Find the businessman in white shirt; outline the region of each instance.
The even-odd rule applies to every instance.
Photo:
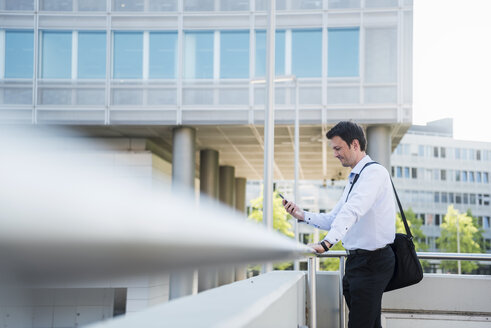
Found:
[[[375,163],[366,153],[366,140],[362,127],[350,121],[344,121],[339,123],[326,133],[335,156],[344,167],[352,167],[348,184],[345,188],[342,196],[331,212],[318,214],[301,210],[296,204],[286,200],[283,202],[286,210],[299,221],[324,230],[329,230],[324,240],[311,246],[319,253],[327,251],[340,240],[348,253],[343,281],[343,293],[349,309],[348,328],[381,328],[381,302],[383,292],[394,272],[395,259],[394,254],[389,244],[393,243],[395,236],[395,223],[396,213],[393,189],[388,171],[382,165]]]

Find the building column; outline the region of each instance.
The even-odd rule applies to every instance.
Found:
[[[391,141],[390,126],[386,125],[374,125],[367,128],[367,152],[373,160],[378,162],[381,164],[390,172]]]
[[[235,178],[235,206],[236,210],[242,213],[246,213],[246,182],[247,182],[246,178],[244,178],[238,177],[240,178]]]
[[[235,178],[235,208],[238,212],[246,214],[246,183],[248,181],[244,178],[238,177],[240,178]],[[247,278],[247,265],[240,265],[235,267],[235,281],[243,280]]]
[[[235,204],[235,168],[231,166],[219,166],[219,200],[224,204],[234,208]],[[219,286],[231,283],[235,281],[235,267],[226,267],[219,270],[218,281]]]
[[[200,151],[200,190],[202,194],[206,194],[209,198],[218,199],[219,193],[219,155],[218,151],[210,149],[205,149]]]
[[[215,199],[218,200],[219,192],[219,155],[218,151],[210,149],[205,149],[200,151],[200,194],[205,195],[211,199]],[[217,287],[218,285],[218,271],[213,268],[207,268],[205,269],[200,269],[198,277],[198,292],[200,292]]]
[[[173,129],[173,144],[172,167],[172,186],[174,190],[193,190],[195,181],[195,164],[196,160],[195,156],[195,129],[190,127],[177,127]],[[171,273],[169,284],[169,299],[175,299],[184,296],[194,294],[197,290],[197,281],[194,270],[183,271]]]
[[[233,208],[235,207],[235,168],[231,166],[219,166],[219,199],[222,203],[227,205]]]

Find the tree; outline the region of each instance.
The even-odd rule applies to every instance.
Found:
[[[290,214],[287,213],[284,207],[277,191],[273,192],[273,229],[274,229],[289,237],[294,238],[295,235],[293,231],[291,222],[293,219]],[[258,222],[263,222],[263,195],[261,191],[261,195],[258,198],[251,200],[252,210],[248,218],[251,220]],[[282,263],[278,263],[274,265],[274,268],[278,270],[284,270],[293,269],[293,262],[284,262]],[[255,272],[260,270],[259,266],[254,266],[249,269]]]
[[[416,251],[423,251],[428,249],[428,245],[426,243],[426,237],[421,228],[422,224],[422,220],[416,217],[416,215],[410,207],[409,209],[404,211],[407,222],[413,236],[413,243],[414,241]],[[396,217],[396,233],[406,233],[406,232],[400,213],[397,213]]]
[[[477,253],[481,252],[480,246],[475,239],[479,229],[475,224],[473,218],[465,213],[461,213],[452,206],[454,205],[450,205],[441,225],[441,236],[436,241],[438,248],[445,252],[457,252],[457,222],[458,222],[460,241],[460,253]],[[473,261],[461,261],[461,268],[463,273],[469,273],[478,267],[477,262]],[[457,261],[442,261],[442,269],[446,271],[457,272]]]
[[[411,208],[404,211],[407,222],[413,236],[413,242],[415,246],[415,251],[424,251],[428,249],[428,245],[426,243],[426,237],[421,229],[422,223],[422,219],[416,217],[416,215]],[[400,213],[397,213],[396,218],[396,233],[406,233],[406,231]],[[430,267],[429,261],[425,260],[420,260],[422,266],[424,270]]]
[[[282,200],[276,190],[273,194],[273,228],[289,237],[294,237],[294,233],[292,229],[292,225],[291,223],[292,217],[286,211],[283,205]],[[262,193],[258,198],[251,200],[252,210],[249,216],[249,219],[259,222],[263,222],[263,197]]]
[[[484,231],[485,232],[482,226],[479,222],[477,217],[473,217],[472,213],[470,209],[468,209],[466,213],[468,216],[472,218],[473,222],[473,223],[478,229],[478,230],[474,235],[474,241],[479,244],[481,248],[481,252],[485,252],[483,251],[488,248],[488,246],[486,240],[483,235]]]

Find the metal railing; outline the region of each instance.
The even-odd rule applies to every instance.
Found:
[[[309,305],[308,313],[312,316],[310,322],[310,328],[316,328],[316,290],[315,278],[317,271],[317,264],[318,258],[340,258],[339,271],[339,327],[346,327],[345,312],[345,303],[343,295],[343,288],[342,279],[344,275],[345,263],[345,259],[348,254],[344,251],[330,251],[324,253],[309,257],[308,261],[309,293]],[[491,254],[477,253],[449,253],[427,252],[417,252],[418,258],[420,259],[456,260],[481,261],[491,261]]]

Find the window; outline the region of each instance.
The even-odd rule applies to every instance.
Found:
[[[455,196],[455,203],[458,204],[462,204],[462,195],[460,193],[456,193]]]
[[[435,180],[436,181],[440,179],[440,170],[436,169],[434,169],[433,172],[433,180]]]
[[[391,166],[391,176],[394,177],[395,175],[395,170],[394,166]]]
[[[33,78],[33,44],[34,40],[32,31],[5,31],[5,78]]]
[[[455,180],[456,182],[460,182],[461,180],[461,172],[460,170],[456,170],[455,173]]]
[[[227,31],[225,32],[221,31],[220,48],[220,78],[249,78],[249,31]]]
[[[413,179],[417,179],[417,168],[411,168],[412,173],[412,177]]]
[[[410,178],[410,171],[408,167],[404,167],[404,178]]]
[[[447,203],[448,201],[447,192],[441,192],[441,202],[443,203]]]
[[[260,77],[266,75],[265,67],[266,67],[266,31],[257,31],[256,34],[255,67],[255,76]],[[285,75],[285,31],[276,31],[275,38],[275,71],[276,75]]]
[[[441,158],[445,158],[446,156],[446,149],[444,147],[440,147],[440,156]]]
[[[455,148],[455,159],[460,159],[461,157],[461,149],[459,148]]]
[[[322,34],[321,30],[292,30],[292,73],[297,77],[321,77],[322,57]]]
[[[489,183],[489,174],[488,172],[484,172],[483,175],[483,183],[487,183],[485,184]]]
[[[481,183],[482,181],[482,176],[481,172],[476,172],[476,181],[477,183]]]
[[[476,203],[476,194],[470,194],[469,197],[469,202],[471,205],[475,205]]]
[[[474,177],[474,173],[473,171],[469,171],[469,182],[473,182],[475,181]]]
[[[42,52],[41,75],[42,78],[66,79],[71,79],[72,47],[72,32],[45,31],[42,35],[43,36],[42,43]]]
[[[467,156],[468,152],[467,149],[462,149],[462,159],[467,160]]]
[[[17,10],[30,11],[34,10],[34,0],[5,0],[5,10]]]
[[[113,78],[118,79],[130,78],[131,79],[141,79],[143,71],[143,32],[114,32],[114,53],[113,74]]]
[[[440,216],[441,218],[440,214],[435,214],[435,225],[439,226],[440,224]]]
[[[434,157],[438,157],[438,147],[433,147],[433,153]]]
[[[467,175],[468,177],[467,171],[462,171],[462,182],[467,182]]]
[[[479,160],[480,162],[481,158],[481,150],[477,150],[476,153],[476,160]]]
[[[398,166],[397,169],[397,178],[402,178],[402,167]]]
[[[478,201],[478,205],[483,205],[483,194],[478,194],[477,197]]]
[[[444,181],[446,180],[446,170],[441,170],[440,175],[441,180]]]
[[[449,203],[454,203],[454,193],[450,193],[452,192],[448,193],[448,199]]]
[[[149,78],[154,79],[175,79],[177,76],[177,59],[176,61],[177,53],[177,33],[173,32],[150,32],[149,37]]]
[[[83,79],[104,79],[106,76],[106,32],[78,32],[78,78]]]
[[[419,145],[418,148],[418,156],[423,157],[424,157],[425,153],[425,147],[423,145]]]
[[[489,206],[490,204],[490,195],[488,194],[483,194],[483,205],[485,206]]]
[[[488,216],[483,216],[482,219],[482,228],[486,230],[490,229],[490,217]]]
[[[439,203],[440,201],[440,193],[438,192],[434,192],[434,201],[435,203]]]
[[[73,5],[71,0],[67,1],[53,0],[40,0],[39,2],[40,8],[41,10],[48,11],[72,11],[72,5]]]
[[[469,195],[468,193],[464,193],[463,196],[463,204],[469,204]]]
[[[334,28],[332,29],[328,29],[328,77],[355,77],[359,76],[359,28]]]
[[[214,34],[213,32],[186,32],[184,40],[184,77],[187,79],[209,79],[213,78],[213,56]]]

